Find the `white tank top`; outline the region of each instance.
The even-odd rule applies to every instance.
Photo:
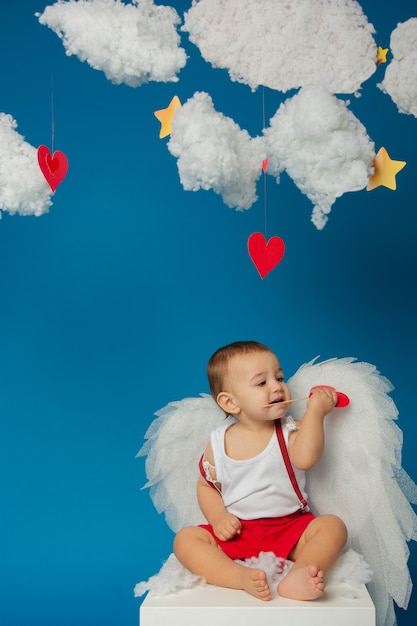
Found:
[[[213,431],[211,435],[211,442],[216,472],[216,479],[221,485],[221,492],[224,504],[229,512],[244,520],[274,517],[280,517],[291,514],[300,509],[300,504],[290,480],[284,463],[275,431],[265,449],[259,454],[247,460],[234,460],[227,456],[225,450],[225,433],[231,424],[226,424]],[[305,473],[293,467],[302,495],[307,499],[305,491]],[[287,446],[289,429],[283,419],[283,432]]]

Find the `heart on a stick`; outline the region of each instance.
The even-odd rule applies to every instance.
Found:
[[[348,396],[340,391],[336,391],[336,388],[331,386],[325,385],[317,385],[313,387],[312,387],[310,391],[309,397],[311,396],[314,389],[319,388],[330,389],[328,390],[333,391],[337,394],[338,398],[337,402],[335,406],[337,408],[342,408],[346,407],[350,404],[350,400]]]
[[[38,162],[41,170],[52,191],[54,191],[62,181],[66,175],[68,168],[68,160],[64,153],[60,151],[56,151],[51,155],[49,148],[47,146],[41,145],[38,149]]]
[[[248,251],[251,258],[262,279],[273,269],[277,266],[284,256],[285,248],[284,242],[280,237],[276,236],[271,237],[267,243],[263,234],[258,232],[251,235],[248,240]]]

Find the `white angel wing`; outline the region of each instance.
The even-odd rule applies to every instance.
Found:
[[[395,423],[398,413],[395,404],[388,394],[393,388],[389,381],[378,372],[375,366],[349,358],[328,360],[321,363],[310,362],[302,366],[288,382],[294,397],[306,396],[313,385],[322,384],[331,385],[350,397],[350,405],[343,409],[335,408],[325,421],[326,443],[325,452],[320,462],[307,476],[307,489],[312,510],[319,514],[335,513],[343,519],[348,527],[350,547],[362,554],[374,572],[374,578],[368,587],[376,607],[378,626],[391,626],[396,623],[393,599],[399,607],[406,608],[411,594],[412,584],[407,564],[409,553],[407,541],[417,540],[417,518],[409,502],[417,503],[417,487],[401,466],[402,432]],[[292,404],[291,413],[295,419],[300,419],[305,409],[304,402]]]
[[[212,397],[202,393],[198,398],[188,398],[171,403],[156,413],[157,417],[151,424],[145,435],[147,441],[138,452],[137,456],[147,456],[145,466],[148,481],[144,488],[150,487],[150,494],[157,511],[164,513],[168,526],[175,532],[186,525],[195,525],[206,522],[199,508],[196,495],[196,485],[199,472],[198,463],[210,439],[210,433],[228,419],[215,402]]]

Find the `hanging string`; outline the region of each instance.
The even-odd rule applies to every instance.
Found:
[[[53,51],[54,43],[54,33],[50,32],[50,53],[49,57],[51,61],[51,96],[50,100],[51,112],[51,154],[55,153],[54,152],[55,128],[54,100],[54,49]]]
[[[55,140],[55,116],[54,93],[54,72],[52,47],[53,43],[51,38],[51,52],[49,57],[52,65],[50,79],[50,97],[51,119],[51,150],[45,145],[39,145],[37,153],[39,166],[53,193],[66,176],[68,168],[68,160],[65,154],[59,150],[55,152],[54,146]]]
[[[54,152],[54,142],[55,130],[54,109],[54,75],[52,71],[51,78],[51,154],[55,153]]]
[[[264,211],[264,231],[265,237],[267,240],[267,203],[266,199],[267,193],[266,184],[266,167],[263,166],[263,189]],[[263,130],[266,126],[265,105],[265,89],[266,88],[262,87],[262,126]]]

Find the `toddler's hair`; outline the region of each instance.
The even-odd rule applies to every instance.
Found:
[[[227,345],[218,349],[210,358],[207,367],[207,374],[210,390],[213,397],[216,401],[219,393],[224,390],[224,383],[228,370],[229,361],[233,358],[245,354],[256,352],[271,352],[270,348],[263,344],[255,341],[239,341]]]

